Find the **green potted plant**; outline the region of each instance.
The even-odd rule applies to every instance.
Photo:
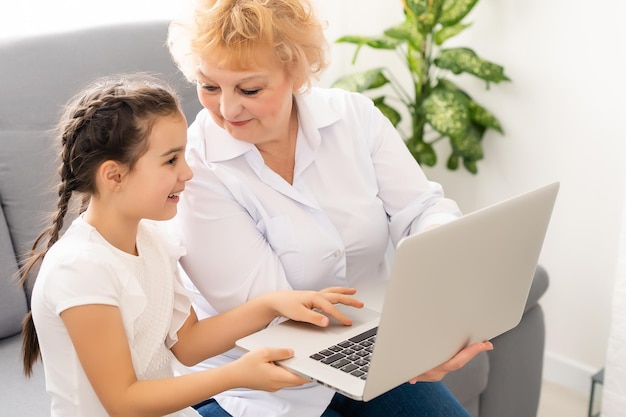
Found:
[[[442,48],[445,42],[465,30],[471,25],[462,22],[479,0],[403,0],[404,22],[384,30],[383,34],[375,37],[351,35],[341,37],[335,42],[355,44],[356,48],[352,61],[353,65],[363,46],[398,53],[413,83],[401,83],[387,67],[381,67],[343,76],[334,82],[332,86],[364,93],[389,85],[391,93],[371,97],[375,104],[398,129],[412,154],[419,163],[433,167],[437,162],[437,155],[433,145],[440,140],[448,139],[452,150],[447,160],[447,169],[457,170],[460,160],[470,173],[477,173],[477,161],[483,158],[482,139],[487,129],[494,129],[502,134],[503,130],[496,117],[453,82],[449,76],[463,73],[470,74],[485,81],[488,89],[490,84],[509,80],[501,66],[483,59],[470,49],[464,47]],[[412,118],[410,132],[401,132],[399,124],[403,115],[393,106],[401,104]]]

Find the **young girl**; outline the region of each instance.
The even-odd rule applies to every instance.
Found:
[[[248,353],[238,360],[227,365],[191,375],[174,377],[170,366],[171,352],[183,364],[194,364],[233,347],[234,341],[265,326],[277,316],[285,316],[323,326],[329,322],[327,317],[310,309],[318,308],[347,324],[351,322],[332,305],[338,303],[360,307],[361,303],[350,296],[355,290],[344,288],[330,288],[320,292],[296,291],[267,293],[221,315],[198,321],[185,289],[180,284],[177,273],[177,259],[184,252],[153,220],[169,220],[175,215],[180,195],[192,173],[184,158],[187,124],[174,94],[158,80],[142,75],[99,80],[71,101],[60,124],[61,161],[57,211],[50,226],[37,239],[30,259],[23,271],[23,278],[39,260],[43,260],[32,294],[32,313],[24,321],[24,368],[28,376],[40,352],[43,361],[47,388],[52,398],[52,416],[129,416],[198,415],[189,406],[225,390],[240,387],[272,391],[308,382],[272,363],[292,356],[290,349],[265,349]],[[59,240],[65,215],[74,192],[82,196],[81,213]],[[45,248],[37,252],[40,242]]]

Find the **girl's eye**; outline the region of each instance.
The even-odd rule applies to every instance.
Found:
[[[167,164],[174,165],[178,159],[177,155],[176,157],[175,155],[174,157],[168,160],[167,163]]]

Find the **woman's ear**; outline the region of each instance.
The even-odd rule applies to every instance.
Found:
[[[304,78],[300,77],[298,78],[294,78],[293,81],[293,91],[296,92],[302,92],[304,88],[306,85],[306,81]]]
[[[123,172],[122,167],[117,161],[108,160],[101,164],[98,170],[98,182],[106,189],[113,191],[118,191],[121,189],[122,181],[122,176]]]
[[[292,84],[292,88],[294,92],[301,92],[307,84],[307,79],[306,75],[301,72],[295,64],[287,65],[284,70],[286,76],[290,79]]]

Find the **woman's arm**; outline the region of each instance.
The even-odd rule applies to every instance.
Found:
[[[392,240],[396,243],[404,236],[426,230],[434,225],[446,223],[459,217],[461,213],[456,203],[452,200],[445,198],[443,189],[440,185],[429,180],[422,169],[410,153],[398,132],[384,115],[369,102],[370,109],[369,137],[371,153],[379,189],[378,195],[383,202],[386,211],[390,217],[390,229]]]
[[[61,313],[61,317],[67,329],[81,364],[95,392],[109,415],[114,417],[123,416],[160,416],[177,411],[231,388],[238,387],[274,391],[284,387],[302,385],[307,380],[273,364],[273,362],[291,357],[293,352],[288,349],[264,349],[248,353],[240,359],[222,367],[178,377],[142,381],[138,380],[133,367],[130,350],[119,309],[115,306],[95,304],[69,308]],[[204,335],[205,339],[215,339],[219,337],[219,333]]]

